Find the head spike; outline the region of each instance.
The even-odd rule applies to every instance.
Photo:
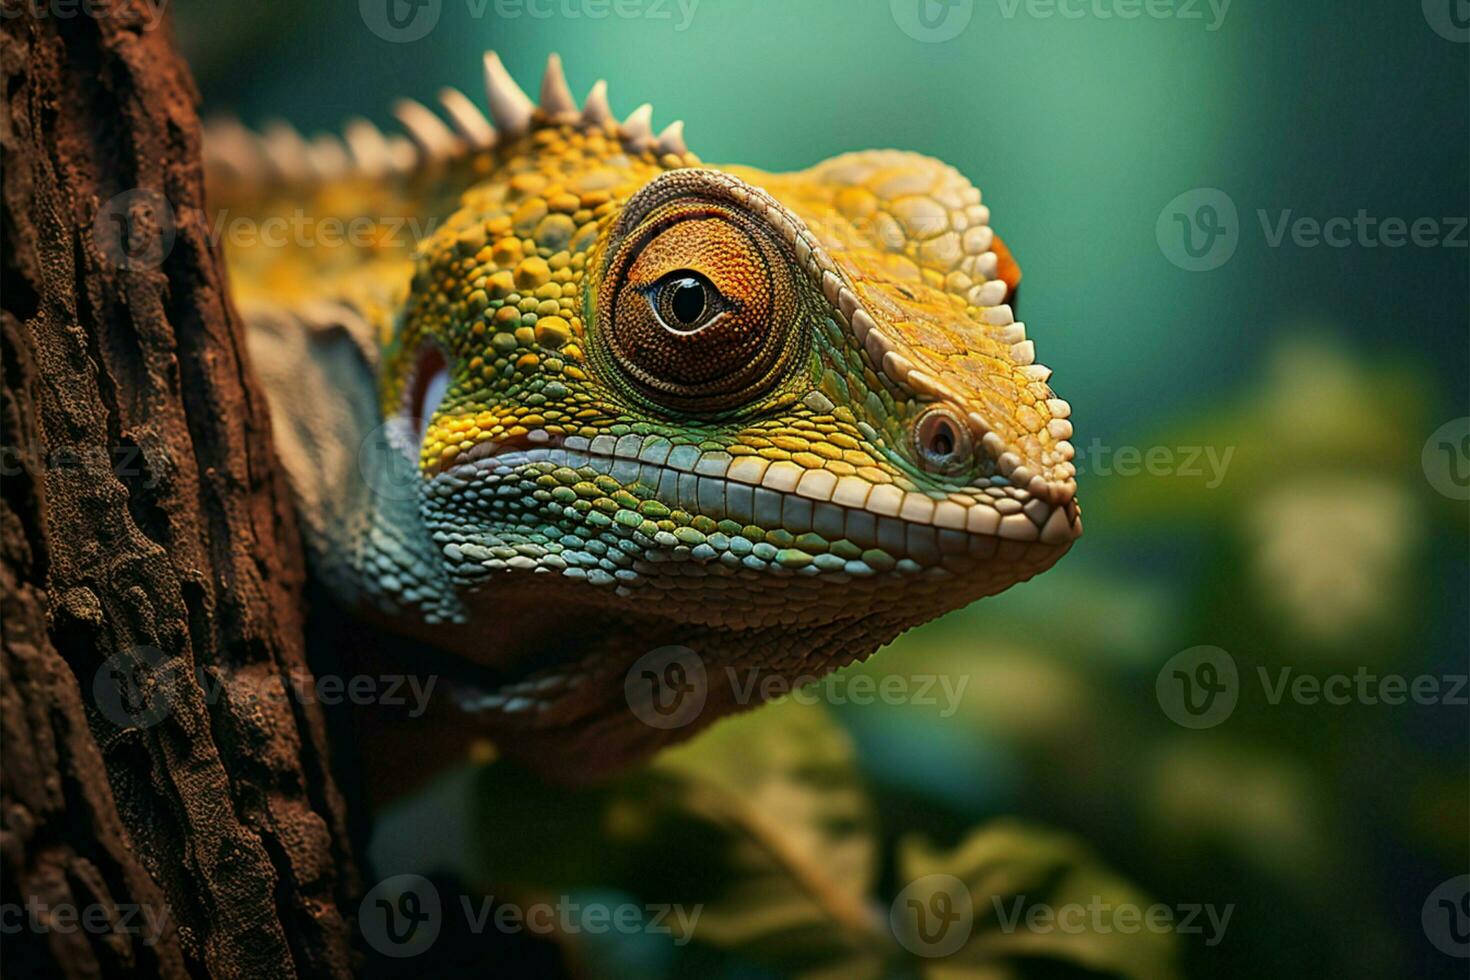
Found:
[[[607,95],[607,84],[605,80],[598,80],[593,86],[585,101],[583,111],[583,120],[588,123],[601,126],[613,118]]]
[[[657,149],[660,154],[673,154],[682,155],[688,152],[683,133],[684,123],[681,119],[669,124],[658,136]]]
[[[308,152],[314,171],[324,179],[334,179],[344,174],[349,169],[349,157],[346,148],[338,137],[332,134],[320,133],[312,138],[308,147]]]
[[[271,168],[268,160],[263,156],[261,144],[256,135],[234,117],[212,119],[205,124],[204,150],[207,162],[246,180],[264,179]]]
[[[559,54],[552,53],[548,57],[540,95],[540,107],[547,116],[554,118],[565,115],[576,116],[578,109],[569,89]]]
[[[273,120],[265,126],[261,137],[262,147],[266,157],[280,176],[288,180],[302,180],[310,175],[311,169],[305,140],[295,128],[288,123],[280,120]]]
[[[390,173],[401,174],[412,172],[418,165],[423,155],[411,139],[401,134],[394,134],[386,138],[387,164]]]
[[[349,120],[344,127],[344,136],[353,161],[359,171],[367,176],[380,176],[391,169],[392,160],[386,139],[376,125],[361,117]]]
[[[517,135],[528,132],[534,104],[508,73],[497,54],[491,50],[484,55],[484,69],[487,99],[492,119],[499,130],[510,135]]]
[[[488,148],[494,144],[496,137],[494,129],[481,111],[468,97],[458,90],[448,86],[439,92],[439,99],[459,135],[468,141],[470,145],[478,149]]]
[[[633,111],[623,122],[621,126],[624,139],[629,144],[636,147],[641,147],[652,139],[652,131],[651,124],[653,109],[652,104],[645,103]]]
[[[421,103],[411,99],[401,99],[393,104],[392,113],[406,129],[409,135],[430,160],[444,160],[457,155],[461,146],[460,140],[439,117]]]

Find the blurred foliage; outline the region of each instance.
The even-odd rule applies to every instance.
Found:
[[[1125,492],[1106,486],[1097,504],[1111,522],[1147,528],[1223,521],[1237,533],[1249,556],[1248,589],[1285,634],[1282,639],[1326,655],[1335,649],[1355,661],[1368,646],[1363,639],[1400,633],[1411,596],[1423,586],[1416,576],[1428,509],[1464,519],[1464,510],[1430,494],[1419,469],[1421,434],[1433,428],[1420,375],[1410,363],[1369,364],[1356,362],[1320,329],[1294,331],[1269,357],[1265,377],[1250,384],[1234,401],[1200,419],[1183,420],[1164,427],[1149,442],[1154,445],[1220,447],[1231,452],[1228,479],[1212,490],[1199,479],[1180,479],[1173,474],[1133,482]]]
[[[1174,978],[1174,942],[1168,934],[1114,930],[1030,930],[1017,926],[1026,909],[1151,904],[1138,890],[1105,868],[1075,839],[1010,821],[973,829],[951,850],[937,849],[917,834],[901,839],[893,855],[880,855],[871,803],[857,771],[849,739],[821,705],[786,702],[724,722],[704,737],[665,753],[647,767],[595,790],[553,788],[506,765],[485,768],[475,786],[472,823],[494,831],[479,836],[471,878],[522,904],[557,895],[603,890],[647,904],[670,903],[701,911],[690,936],[673,936],[788,976],[850,978],[904,976],[1014,980],[1045,975]],[[949,880],[963,885],[965,941],[954,951],[940,950],[912,934],[909,900],[929,909],[933,890]],[[892,863],[899,882],[917,887],[903,891],[900,902],[875,892],[879,861]],[[571,929],[563,939],[577,947],[583,934]],[[683,975],[677,959],[666,963],[671,975]],[[934,933],[935,922],[919,921],[918,930]]]

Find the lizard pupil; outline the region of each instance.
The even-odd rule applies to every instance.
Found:
[[[696,323],[703,312],[705,304],[704,290],[700,284],[690,278],[674,284],[674,290],[671,306],[677,320],[682,323],[689,324]]]
[[[662,318],[669,329],[679,332],[691,332],[703,324],[710,305],[708,292],[712,288],[702,276],[685,272],[675,274],[666,279],[659,291],[656,300]]]

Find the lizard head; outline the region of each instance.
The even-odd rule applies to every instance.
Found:
[[[602,745],[620,731],[651,745],[664,738],[629,715],[623,682],[631,664],[652,649],[679,646],[700,658],[711,686],[701,723],[739,706],[723,678],[741,670],[815,676],[868,654],[903,630],[1035,575],[1057,561],[1080,532],[1068,416],[1007,304],[1019,275],[992,231],[978,191],[953,169],[926,157],[890,151],[844,155],[797,174],[704,165],[685,147],[678,124],[654,137],[645,107],[621,124],[610,117],[601,85],[577,111],[554,60],[535,110],[492,56],[487,61],[491,107],[500,131],[494,166],[417,252],[411,288],[384,356],[382,400],[396,446],[420,468],[419,512],[456,603],[426,614],[463,654],[496,672],[478,706],[512,730],[580,729]]]

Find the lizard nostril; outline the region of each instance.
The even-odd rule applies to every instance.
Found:
[[[914,427],[915,439],[921,464],[929,471],[943,473],[955,473],[965,468],[969,463],[971,452],[971,443],[968,431],[962,419],[947,406],[935,405],[927,409],[919,418]]]

